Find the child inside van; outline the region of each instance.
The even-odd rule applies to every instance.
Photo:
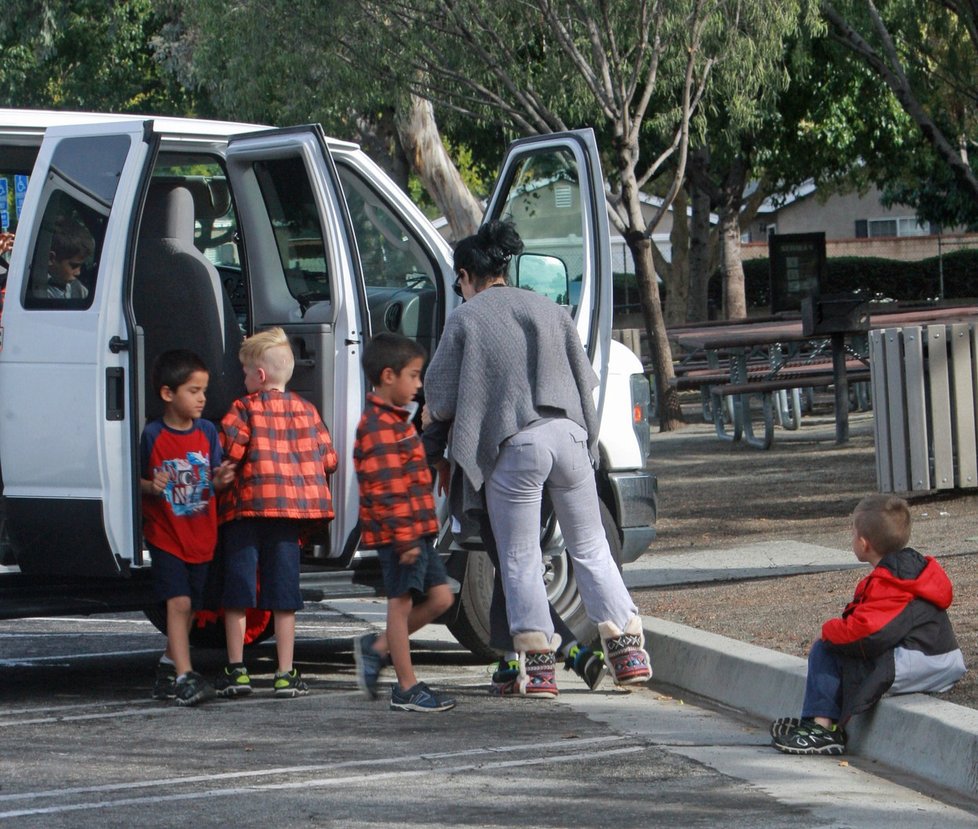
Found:
[[[238,465],[235,481],[220,499],[219,518],[223,530],[224,572],[223,598],[228,664],[215,682],[218,695],[228,698],[251,693],[251,680],[243,659],[247,608],[257,607],[273,611],[278,666],[273,681],[274,696],[285,699],[308,693],[308,686],[294,666],[295,612],[304,606],[300,590],[300,536],[309,522],[328,520],[334,516],[328,480],[338,461],[327,429],[314,405],[286,389],[295,365],[291,345],[283,329],[275,327],[246,338],[239,351],[248,395],[235,401],[221,423],[223,448],[229,460]]]
[[[195,353],[185,350],[172,350],[160,354],[152,369],[152,385],[165,404],[163,416],[146,425],[141,438],[141,490],[143,497],[143,533],[152,557],[152,573],[157,597],[166,604],[167,648],[157,667],[153,695],[156,700],[175,699],[178,705],[191,706],[214,696],[214,688],[192,669],[189,647],[189,632],[195,610],[200,609],[207,572],[217,542],[217,515],[214,491],[223,489],[234,477],[233,465],[222,461],[222,452],[216,427],[209,421],[201,419],[209,376],[207,368]]]

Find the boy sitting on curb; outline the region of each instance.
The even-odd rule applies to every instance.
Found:
[[[853,599],[840,616],[824,623],[820,639],[814,642],[808,657],[808,674],[801,718],[779,718],[770,726],[774,749],[791,754],[844,754],[847,747],[843,726],[852,715],[867,711],[885,694],[946,691],[965,673],[965,666],[946,611],[951,604],[953,592],[949,578],[936,560],[907,547],[911,531],[910,507],[902,498],[873,494],[860,501],[852,516],[852,547],[857,559],[875,568],[858,583]]]

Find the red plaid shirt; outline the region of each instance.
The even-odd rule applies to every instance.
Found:
[[[294,393],[270,390],[250,394],[235,401],[221,423],[221,440],[225,458],[238,464],[234,482],[221,496],[219,503],[219,519],[221,523],[244,517],[311,519],[330,519],[334,516],[327,478],[337,468],[337,457],[327,429],[315,407]]]
[[[405,410],[388,405],[371,392],[367,397],[367,405],[358,426],[353,458],[359,481],[362,542],[365,547],[393,545],[399,554],[416,546],[422,537],[438,534],[439,526],[432,490],[432,481],[421,441]]]

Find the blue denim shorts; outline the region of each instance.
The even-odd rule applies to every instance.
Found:
[[[441,557],[435,549],[432,538],[423,538],[418,541],[422,552],[412,565],[402,565],[393,546],[379,546],[377,552],[381,565],[386,595],[390,598],[398,597],[410,592],[423,596],[434,586],[448,583],[447,571]]]
[[[300,590],[300,555],[299,538],[302,526],[301,522],[288,519],[245,518],[232,521],[222,527],[223,539],[223,576],[222,607],[235,609],[255,607],[268,610],[299,610],[304,606]]]
[[[151,555],[154,590],[157,598],[164,602],[172,598],[184,596],[190,597],[192,609],[196,610],[203,607],[204,590],[210,563],[189,563],[172,554],[148,544]]]

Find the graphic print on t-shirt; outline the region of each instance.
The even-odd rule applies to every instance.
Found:
[[[188,452],[185,459],[177,458],[163,461],[162,468],[168,477],[164,496],[170,504],[174,514],[180,516],[192,515],[207,509],[211,494],[209,457],[201,452]]]

